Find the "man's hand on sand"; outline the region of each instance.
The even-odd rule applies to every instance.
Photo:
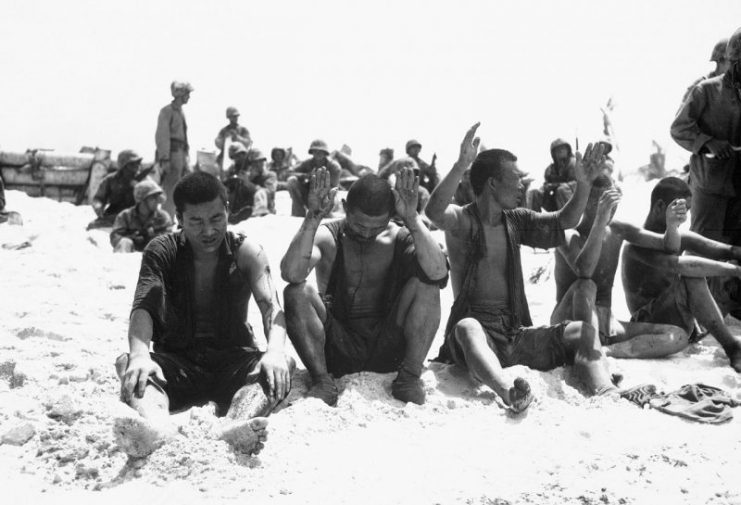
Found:
[[[597,211],[597,218],[602,224],[607,224],[612,216],[612,213],[619,203],[621,199],[621,193],[616,189],[609,189],[604,191],[599,201]]]
[[[288,363],[284,352],[273,350],[269,350],[263,354],[258,364],[258,372],[265,377],[268,386],[271,399],[278,401],[283,400],[290,390],[291,384],[291,380]]]
[[[395,207],[397,214],[401,217],[405,224],[409,225],[416,219],[419,191],[419,178],[414,175],[414,171],[410,167],[405,167],[400,170],[396,178],[395,186],[392,190],[395,198]]]
[[[687,220],[687,214],[686,199],[674,199],[667,207],[665,215],[666,215],[666,223],[667,227],[677,228]]]
[[[477,122],[467,131],[461,144],[461,145],[458,163],[463,168],[468,168],[473,162],[478,154],[480,142],[480,138],[476,137],[476,132],[481,122]]]
[[[603,175],[605,158],[604,151],[604,145],[601,143],[594,144],[590,143],[587,147],[583,156],[577,151],[576,155],[575,172],[576,181],[585,182],[591,185],[598,176]]]
[[[127,369],[122,379],[121,390],[122,399],[128,403],[134,394],[137,398],[142,398],[150,375],[153,375],[165,384],[166,381],[159,365],[152,360],[150,356],[147,354],[138,356],[130,356]]]
[[[326,168],[320,167],[312,172],[310,178],[310,184],[307,202],[308,213],[321,218],[326,217],[332,210],[334,206],[334,202],[337,188],[331,188],[330,173]]]

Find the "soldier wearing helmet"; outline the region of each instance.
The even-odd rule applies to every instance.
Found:
[[[672,138],[682,147],[691,152],[690,163],[690,185],[692,192],[691,230],[711,239],[728,243],[741,244],[741,155],[737,150],[741,144],[741,29],[737,29],[728,41],[725,53],[728,69],[725,73],[702,81],[694,87],[680,109],[671,127]]]
[[[181,107],[188,103],[191,93],[194,89],[188,82],[172,81],[170,88],[173,99],[171,103],[162,108],[159,113],[155,135],[156,149],[155,159],[157,168],[155,172],[155,177],[162,186],[167,199],[163,207],[172,216],[175,210],[172,195],[175,185],[181,177],[190,171],[188,153],[189,149],[186,120]]]
[[[120,152],[117,158],[117,170],[113,173],[106,176],[101,182],[92,201],[92,206],[98,218],[88,225],[88,229],[112,226],[118,213],[135,204],[133,188],[137,181],[136,177],[140,170],[142,158],[138,153],[131,149],[127,149]]]
[[[326,142],[322,140],[318,139],[311,142],[308,152],[312,157],[300,163],[293,171],[293,174],[288,178],[287,185],[292,201],[292,216],[304,217],[306,213],[307,202],[309,190],[309,184],[311,173],[316,169],[324,167],[328,170],[330,177],[330,183],[332,188],[339,187],[341,172],[341,167],[337,162],[330,158],[330,151]]]
[[[238,143],[242,145],[247,149],[251,148],[252,142],[249,130],[245,127],[239,124],[240,111],[234,106],[229,106],[226,110],[226,117],[230,122],[220,130],[214,142],[219,151],[217,158],[217,162],[221,165],[223,158],[226,138],[230,138],[232,143]]]
[[[269,213],[275,213],[275,194],[277,187],[277,179],[276,174],[266,168],[266,158],[260,150],[255,148],[245,150],[241,144],[233,144],[230,148],[230,155],[235,161],[235,167],[233,176],[224,181],[228,191],[228,197],[230,209],[229,222],[235,224],[251,217],[263,216]]]
[[[726,56],[726,49],[728,42],[728,38],[724,38],[716,43],[712,51],[710,61],[715,63],[715,68],[709,73],[700,77],[691,84],[685,93],[682,101],[684,102],[689,95],[693,87],[706,79],[712,78],[725,73],[729,66]]]
[[[136,204],[132,207],[124,210],[117,215],[110,236],[111,244],[115,252],[125,252],[142,251],[149,241],[155,237],[169,232],[172,226],[171,216],[165,211],[160,208],[165,198],[162,188],[154,181],[147,178],[135,185],[133,193]]]

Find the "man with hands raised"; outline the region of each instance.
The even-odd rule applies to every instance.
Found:
[[[313,382],[309,394],[332,406],[338,402],[338,390],[332,377],[363,371],[385,373],[398,371],[392,386],[392,395],[401,401],[423,404],[426,396],[420,377],[425,359],[439,325],[440,313],[440,289],[447,284],[448,267],[444,253],[416,212],[419,181],[410,168],[400,171],[394,189],[384,180],[373,174],[365,175],[352,184],[343,203],[346,218],[321,225],[321,221],[332,210],[336,189],[331,187],[329,171],[319,167],[311,174],[307,214],[281,262],[282,278],[289,283],[284,292],[288,334],[299,356],[308,369]],[[316,287],[306,282],[313,268],[316,272]],[[396,214],[405,226],[399,226],[390,219]]]
[[[521,244],[542,248],[559,247],[564,241],[564,230],[576,226],[585,207],[593,182],[600,173],[604,158],[602,145],[588,147],[583,158],[578,153],[575,168],[577,184],[574,194],[561,210],[551,213],[538,213],[519,207],[523,198],[522,172],[518,169],[515,155],[503,149],[489,149],[478,154],[477,122],[466,134],[461,145],[459,160],[432,193],[426,212],[431,221],[444,231],[450,257],[454,301],[439,359],[463,366],[477,379],[493,389],[511,409],[517,412],[525,410],[533,399],[529,384],[521,377],[512,382],[506,379],[503,368],[518,364],[545,371],[572,362],[591,392],[597,394],[615,391],[601,351],[597,332],[588,313],[583,321],[565,322],[549,327],[533,327],[525,294],[519,249]],[[469,166],[471,183],[475,197],[475,201],[462,207],[450,203],[459,181]]]

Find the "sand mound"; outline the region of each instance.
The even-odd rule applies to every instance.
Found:
[[[191,503],[240,500],[252,503],[448,503],[737,503],[741,498],[739,479],[741,444],[741,412],[729,423],[717,427],[694,424],[621,401],[584,398],[579,385],[563,368],[545,374],[515,366],[507,374],[528,379],[537,398],[525,416],[515,417],[505,410],[491,391],[476,384],[455,368],[432,363],[423,375],[429,401],[424,406],[404,405],[389,396],[393,374],[360,373],[339,379],[340,398],[336,409],[303,397],[308,385],[306,371],[299,369],[286,408],[271,416],[267,446],[256,458],[234,453],[225,442],[213,440],[214,411],[206,406],[175,415],[179,432],[149,457],[130,460],[115,443],[112,420],[123,411],[112,361],[126,348],[127,321],[141,255],[112,255],[104,231],[84,231],[93,211],[9,191],[9,207],[24,214],[24,227],[0,226],[0,275],[4,281],[0,318],[0,424],[3,501],[70,499],[78,503],[138,501]],[[710,338],[667,360],[610,361],[611,367],[625,376],[625,387],[649,382],[668,392],[693,381],[719,386],[740,398],[741,378],[727,366],[728,361],[714,339]],[[546,323],[555,297],[551,256],[523,248],[523,259],[528,294],[535,323]],[[300,220],[270,215],[236,226],[262,243],[270,257],[274,272]],[[443,322],[447,318],[452,296],[449,287],[443,293]],[[623,293],[616,287],[617,315],[625,315]],[[648,186],[637,186],[628,190],[641,203]],[[249,318],[255,328],[261,328],[257,309],[251,305]],[[429,357],[433,357],[441,340],[440,333]],[[737,321],[730,321],[736,333],[741,332]]]

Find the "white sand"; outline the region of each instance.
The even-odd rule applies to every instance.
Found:
[[[525,416],[516,419],[503,410],[490,389],[476,386],[454,368],[433,365],[423,375],[429,395],[426,406],[404,405],[389,396],[393,374],[362,373],[341,379],[339,407],[331,409],[317,400],[302,399],[307,379],[303,366],[296,376],[289,407],[272,416],[267,446],[257,458],[236,457],[224,442],[212,441],[207,435],[215,417],[204,407],[179,415],[180,435],[146,459],[130,461],[115,445],[111,420],[123,407],[117,400],[118,384],[113,367],[114,356],[126,350],[127,321],[141,254],[112,255],[106,233],[84,231],[93,211],[9,191],[9,208],[22,212],[26,222],[23,228],[0,225],[0,278],[4,279],[0,307],[0,436],[18,425],[30,422],[36,433],[24,446],[0,445],[1,503],[39,502],[118,503],[127,500],[150,503],[248,502],[259,503],[447,504],[566,503],[741,503],[741,410],[731,422],[717,427],[695,424],[621,401],[585,398],[563,368],[544,374],[516,366],[508,370],[510,377],[523,376],[530,382],[538,399]],[[625,387],[649,382],[668,392],[693,381],[719,386],[741,399],[741,381],[711,337],[668,360],[610,361],[612,368],[625,374]],[[300,220],[270,215],[237,226],[265,246],[280,290],[278,264]],[[526,284],[535,324],[546,324],[555,299],[551,256],[522,248],[525,278],[542,265],[550,266],[539,285]],[[629,184],[621,213],[638,222],[647,208],[648,184]],[[617,286],[614,298],[618,315],[627,316],[622,292]],[[449,287],[443,291],[443,327],[453,298]],[[258,312],[252,304],[249,318],[255,328],[261,329]],[[440,332],[429,357],[435,356],[441,337]],[[14,250],[28,240],[31,246]]]

